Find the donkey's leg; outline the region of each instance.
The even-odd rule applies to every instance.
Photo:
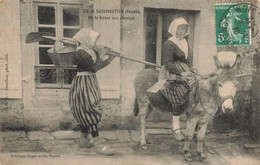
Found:
[[[145,136],[146,136],[145,132],[146,122],[146,118],[148,113],[149,103],[149,98],[146,96],[142,96],[144,97],[139,97],[138,99],[138,103],[140,111],[140,130],[141,132],[140,137],[141,145],[142,149],[146,150],[147,148],[146,140]]]
[[[197,135],[197,148],[200,158],[201,162],[202,161],[206,159],[206,155],[204,153],[204,148],[205,136],[207,128],[207,125],[208,123],[202,125],[200,125],[199,128]]]
[[[185,134],[184,152],[185,156],[184,154],[185,160],[190,161],[192,161],[191,152],[190,153],[191,145],[191,144],[193,140],[193,136],[195,132],[195,128],[197,124],[198,120],[197,118],[192,118],[187,120],[187,124]]]
[[[140,135],[141,145],[142,149],[147,150],[146,138],[145,135],[146,137],[145,132],[145,126],[146,128],[145,121],[146,123],[145,119],[146,121],[146,115],[140,115],[140,128],[141,134]]]

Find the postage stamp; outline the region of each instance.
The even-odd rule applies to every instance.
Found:
[[[251,42],[250,21],[249,22],[250,15],[249,4],[244,4],[238,3],[240,4],[216,4],[215,7],[215,15],[216,37],[216,45],[219,46],[246,46],[251,44]]]

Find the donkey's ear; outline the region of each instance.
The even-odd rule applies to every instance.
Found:
[[[220,69],[222,66],[219,60],[218,61],[218,56],[214,56],[215,66],[216,64],[217,69]]]

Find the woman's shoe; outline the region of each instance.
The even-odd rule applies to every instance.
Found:
[[[90,148],[95,146],[94,141],[86,138],[80,138],[79,143],[80,148]]]
[[[184,136],[181,130],[181,128],[180,128],[173,130],[173,136],[175,140],[179,141],[183,141],[184,140]]]
[[[101,148],[97,148],[96,147],[95,152],[106,156],[110,156],[114,155],[114,150],[113,150],[107,146],[105,146]]]
[[[93,138],[90,137],[92,136],[88,133],[81,133],[81,136],[79,140],[79,147],[82,148],[90,148],[95,146]]]

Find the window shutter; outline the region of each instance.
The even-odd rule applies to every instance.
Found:
[[[0,30],[0,98],[22,98],[21,83],[21,67],[20,32],[20,18],[19,1],[2,1],[0,7],[0,25],[1,23]]]

